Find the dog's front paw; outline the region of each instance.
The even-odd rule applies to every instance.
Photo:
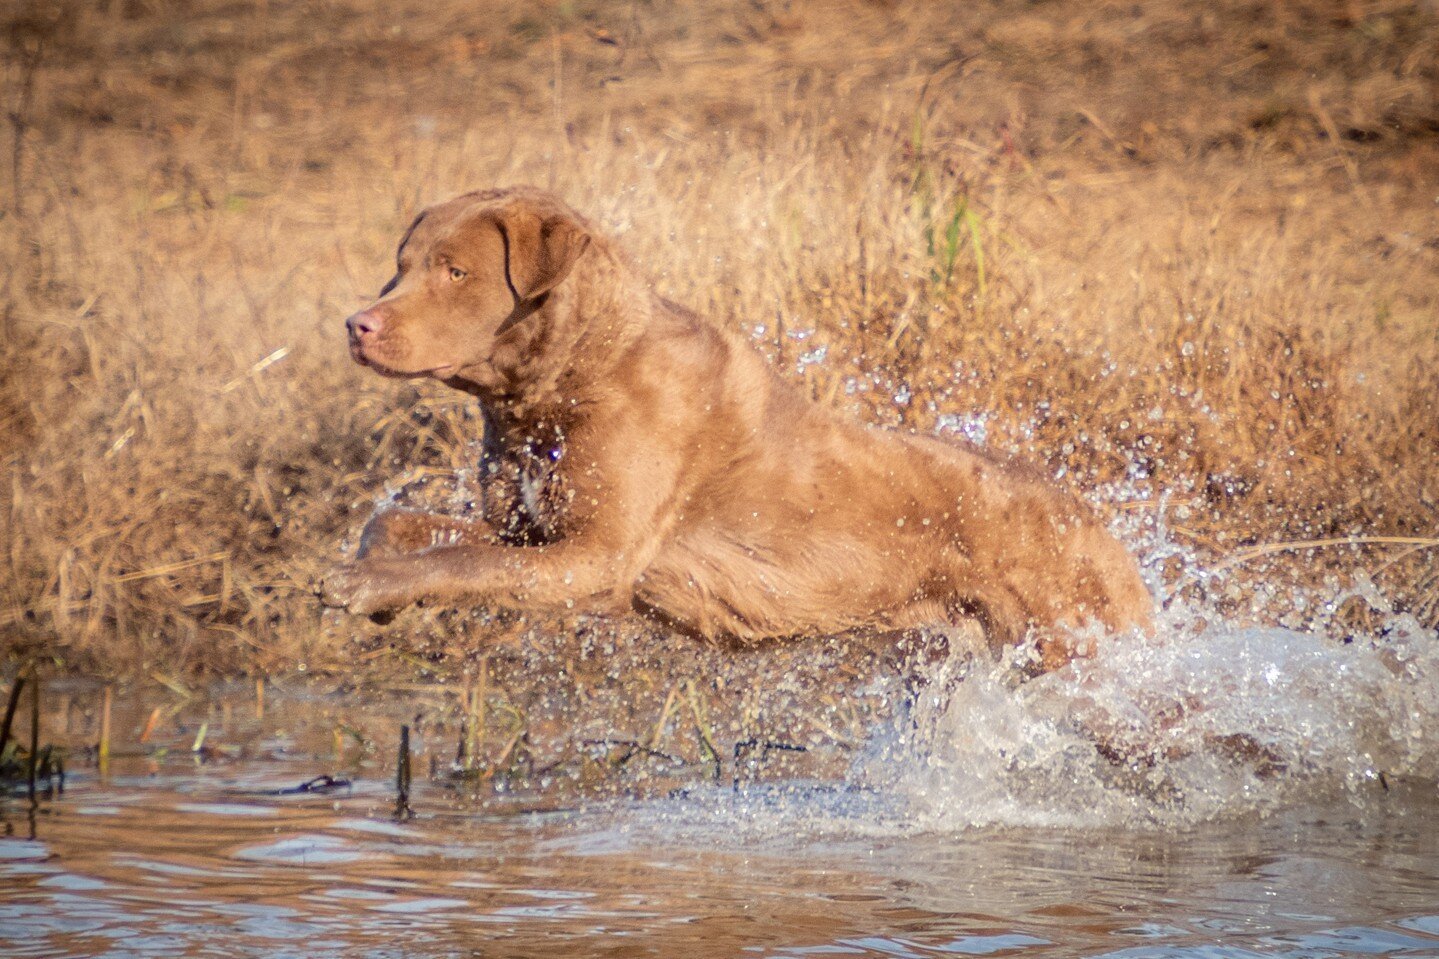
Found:
[[[344,564],[333,569],[324,577],[317,589],[321,602],[328,606],[346,609],[360,615],[369,615],[393,610],[408,604],[413,598],[405,578],[387,564],[370,559]]]

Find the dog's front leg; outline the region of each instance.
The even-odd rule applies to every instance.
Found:
[[[439,547],[414,555],[371,556],[338,567],[326,577],[319,591],[325,605],[343,607],[359,615],[400,608],[421,599],[453,600],[476,599],[512,607],[562,606],[625,603],[644,557],[633,550],[619,552],[600,544],[576,539],[539,547],[508,547],[483,544],[465,544]]]
[[[465,519],[406,509],[386,509],[373,514],[361,533],[357,555],[358,559],[400,556],[464,543],[495,542],[497,538],[489,524],[480,519],[469,518]]]
[[[569,516],[570,530],[560,541],[540,546],[506,546],[466,539],[406,555],[369,555],[333,570],[320,587],[322,602],[365,614],[398,608],[423,598],[445,601],[475,600],[510,607],[559,607],[627,604],[640,573],[651,563],[676,521],[678,474],[685,457],[673,447],[681,431],[662,428],[666,419],[658,405],[610,419],[601,439],[579,430],[572,431],[566,460],[574,465],[570,476],[575,507]],[[638,455],[634,436],[669,438],[669,446],[651,439]]]

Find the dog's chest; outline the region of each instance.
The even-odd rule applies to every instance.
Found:
[[[559,430],[545,430],[509,438],[504,442],[489,445],[479,467],[482,478],[483,514],[486,522],[508,542],[518,545],[541,545],[561,538],[573,491],[565,480],[562,466],[565,455],[564,439]]]

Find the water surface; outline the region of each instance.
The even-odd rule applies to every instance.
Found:
[[[836,778],[658,777],[649,789],[598,790],[544,779],[455,783],[445,774],[452,744],[440,735],[415,734],[413,818],[396,819],[392,729],[413,718],[413,696],[399,690],[363,703],[375,742],[358,752],[336,737],[331,698],[303,690],[272,697],[262,719],[236,695],[188,703],[194,718],[168,739],[112,760],[104,775],[77,756],[64,793],[31,805],[22,797],[0,801],[0,956],[833,956],[1058,955],[1319,957],[1349,955],[1439,956],[1439,801],[1433,783],[1403,775],[1376,781],[1290,772],[1284,799],[1246,805],[1236,796],[1226,815],[1155,814],[1124,819],[1114,811],[1146,803],[1122,782],[1097,786],[1075,765],[1056,765],[1039,750],[1003,774],[988,745],[919,743],[923,724],[907,718],[850,758],[850,771]],[[202,715],[212,741],[243,742],[243,752],[200,762],[190,747]],[[281,792],[324,772],[346,777],[352,784],[323,794]],[[1023,816],[1018,805],[1068,791],[1084,802],[1053,802],[1048,816]],[[1116,806],[1086,820],[1078,814],[1095,789],[1112,791]],[[1021,697],[1031,712],[1025,741],[1043,739],[1044,705]],[[945,708],[941,730],[973,709],[992,715],[982,698]],[[1171,777],[1196,776],[1202,768],[1192,758],[1172,760]],[[139,699],[126,703],[127,729],[149,710]]]

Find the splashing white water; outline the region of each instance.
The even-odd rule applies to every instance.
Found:
[[[904,804],[914,828],[945,830],[994,823],[1070,826],[1190,822],[1265,809],[1318,794],[1344,792],[1360,803],[1394,777],[1439,778],[1439,746],[1428,733],[1439,727],[1439,647],[1432,634],[1397,618],[1379,638],[1344,645],[1326,636],[1279,629],[1184,628],[1183,615],[1170,612],[1154,636],[1112,639],[1099,657],[1013,688],[998,673],[968,677],[945,703],[922,696],[909,718],[912,727],[878,733],[855,768],[856,779]]]

